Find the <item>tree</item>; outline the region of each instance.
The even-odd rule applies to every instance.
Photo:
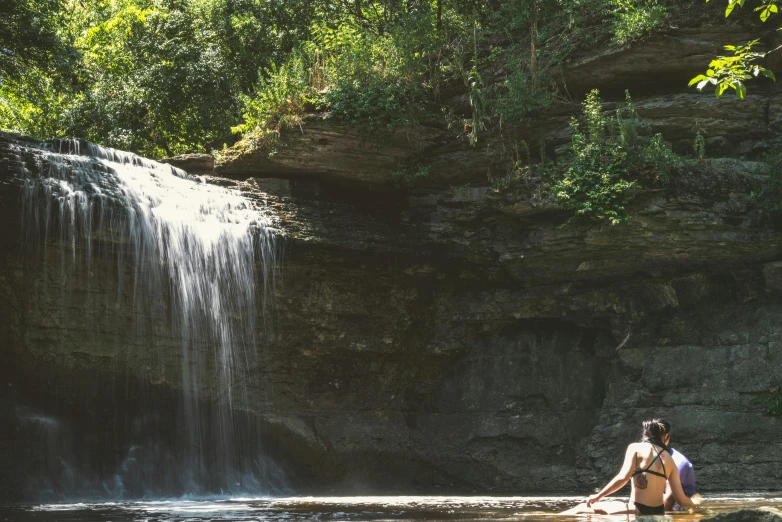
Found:
[[[0,5],[0,85],[4,78],[18,79],[32,67],[52,73],[67,73],[78,56],[71,45],[61,35],[59,30],[63,7],[60,0],[4,0]]]

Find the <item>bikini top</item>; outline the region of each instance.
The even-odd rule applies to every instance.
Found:
[[[654,458],[644,470],[638,469],[634,471],[633,476],[635,476],[643,473],[647,473],[661,477],[667,480],[667,476],[665,467],[664,463],[662,459],[659,459],[660,455],[661,454],[657,449],[653,441],[648,440],[642,441],[644,442],[652,444],[652,447],[656,454]],[[660,463],[663,469],[663,473],[658,472],[650,469],[658,459],[660,460]],[[668,449],[663,443],[662,446],[663,448]]]

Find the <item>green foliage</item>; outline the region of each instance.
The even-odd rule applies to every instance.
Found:
[[[0,86],[6,80],[19,80],[30,71],[35,71],[39,74],[46,73],[58,77],[63,75],[70,76],[70,68],[79,57],[63,30],[63,20],[65,16],[64,3],[59,0],[3,0],[0,4]]]
[[[451,195],[455,197],[460,198],[466,197],[468,193],[470,188],[470,184],[465,184],[461,185],[453,185],[449,187]]]
[[[304,20],[302,2],[291,0],[269,3],[252,0],[187,0],[180,2],[162,2],[147,0],[62,0],[63,10],[54,30],[60,40],[69,43],[76,59],[65,65],[75,80],[61,86],[53,72],[25,64],[25,74],[0,84],[0,128],[47,138],[69,134],[154,157],[215,149],[225,142],[232,142],[231,129],[241,117],[242,94],[249,94],[258,83],[258,77],[282,56],[287,57]],[[13,0],[31,5],[39,0]]]
[[[776,4],[778,0],[762,0],[762,4],[755,9],[756,12],[760,12],[759,16],[761,21],[764,22],[768,20],[772,14],[778,13],[778,9]],[[745,0],[728,0],[728,4],[726,8],[725,15],[727,18],[731,15],[736,7],[743,7]],[[706,0],[707,4],[710,0]]]
[[[763,405],[766,415],[775,416],[782,416],[782,390],[778,387],[772,387],[766,392],[762,393],[753,400]]]
[[[321,73],[324,84],[318,105],[322,109],[329,111],[330,116],[346,124],[364,126],[373,135],[399,127],[414,125],[422,118],[430,117],[430,97],[426,89],[423,62],[434,49],[435,40],[431,34],[432,13],[422,6],[414,13],[397,13],[394,26],[385,25],[382,33],[369,32],[358,25],[347,21],[333,27],[323,22],[313,28],[313,41],[310,47],[322,56]]]
[[[154,7],[143,7],[131,1],[116,4],[104,21],[87,29],[78,41],[85,54],[85,65],[93,71],[95,82],[74,104],[73,111],[78,115],[73,129],[79,134],[119,148],[134,150],[153,157],[168,156],[190,151],[202,151],[224,140],[238,112],[230,66],[222,57],[218,43],[212,40],[208,27],[204,26],[196,10],[165,10]]]
[[[499,92],[492,102],[495,111],[506,121],[523,121],[530,112],[546,107],[554,100],[555,94],[551,88],[552,80],[550,72],[547,68],[539,68],[534,76],[532,75],[527,62],[517,53],[515,59],[509,61],[508,72]]]
[[[380,131],[389,130],[418,123],[418,114],[424,114],[426,99],[421,93],[400,81],[389,80],[385,82],[381,80],[356,81],[342,83],[330,90],[322,97],[320,107],[330,110],[330,115],[345,124],[365,126],[373,136]]]
[[[729,88],[733,90],[739,99],[744,99],[747,93],[745,82],[762,75],[775,81],[775,74],[756,62],[765,58],[765,53],[752,52],[752,47],[757,44],[760,40],[753,40],[742,46],[736,45],[724,45],[725,50],[733,51],[733,56],[719,56],[711,61],[705,74],[698,75],[689,82],[689,86],[697,85],[697,89],[701,90],[708,85],[713,85],[715,89],[715,94],[718,99]],[[778,12],[777,0],[761,0],[761,5],[754,10],[759,13],[760,20],[765,23],[772,15]],[[729,0],[724,16],[729,17],[736,8],[744,5],[745,0]]]
[[[661,25],[668,17],[667,0],[513,0],[502,4],[487,20],[485,32],[489,35],[501,35],[512,41],[510,46],[495,53],[504,61],[505,70],[504,79],[491,93],[490,100],[491,112],[505,123],[523,121],[530,113],[545,108],[560,96],[567,98],[567,92],[558,93],[556,83],[553,79],[558,67],[567,62],[577,50],[590,48],[595,45],[620,44],[648,33]]]
[[[766,179],[764,183],[753,189],[751,199],[759,206],[762,211],[775,213],[782,210],[782,153],[766,154],[762,159],[766,165],[764,172]]]
[[[607,220],[613,225],[629,220],[625,207],[632,199],[632,190],[637,186],[635,182],[626,179],[627,152],[608,136],[609,118],[603,114],[598,91],[594,90],[587,97],[583,106],[583,124],[574,119],[571,122],[572,136],[572,155],[563,176],[554,180],[549,189],[559,203],[563,208],[576,211],[573,219],[583,216],[600,221]]]
[[[778,388],[773,391],[769,393],[769,395],[766,400],[767,414],[777,416],[782,416],[782,392]]]
[[[675,172],[682,164],[681,158],[672,151],[664,142],[662,135],[658,133],[649,137],[648,141],[640,151],[640,154],[632,166],[635,170],[637,176],[644,179],[661,184],[667,183]]]
[[[639,135],[643,129],[645,131],[645,124],[638,116],[633,105],[628,91],[626,91],[625,98],[625,108],[618,107],[616,111],[616,126],[619,130],[620,142],[627,150],[633,148],[638,144]]]
[[[778,416],[782,416],[782,392],[777,388],[769,393],[765,400],[766,408],[766,413],[769,415]]]
[[[64,135],[68,127],[65,110],[68,106],[68,99],[56,88],[57,80],[38,68],[29,68],[27,77],[21,78],[7,77],[0,89],[0,130],[31,135],[43,138],[55,137]]]
[[[616,108],[616,126],[619,132],[619,144],[630,153],[628,168],[640,179],[657,183],[667,183],[671,175],[681,164],[681,159],[666,145],[661,134],[652,134],[649,126],[637,115],[628,90],[625,94],[625,106]]]
[[[486,90],[488,113],[499,118],[504,123],[523,122],[530,113],[550,105],[556,99],[556,88],[552,77],[557,67],[568,60],[569,56],[577,49],[581,31],[577,24],[591,16],[593,4],[580,0],[559,0],[550,2],[539,0],[513,0],[501,4],[497,10],[489,15],[483,33],[489,37],[501,36],[512,41],[508,48],[492,48],[487,62],[497,61],[504,64],[504,79]],[[599,0],[600,12],[605,6],[605,0]]]
[[[638,38],[651,31],[662,23],[668,16],[667,9],[656,0],[613,0],[616,7],[614,14],[615,19],[612,27],[613,37],[613,43],[620,44]]]
[[[472,120],[470,138],[470,143],[474,146],[478,140],[479,132],[485,130],[485,121],[487,118],[487,111],[483,93],[483,82],[475,64],[470,72],[468,80],[470,107],[471,105]]]
[[[618,0],[511,0],[503,3],[472,0],[312,0],[177,0],[8,0],[0,5],[0,128],[44,138],[72,135],[157,158],[192,151],[215,151],[245,135],[255,145],[274,142],[281,129],[299,124],[304,111],[318,107],[337,121],[366,128],[368,136],[379,138],[396,128],[439,119],[468,135],[473,144],[496,124],[521,122],[528,114],[549,104],[556,96],[552,72],[577,49],[607,41],[600,31],[614,20]],[[471,116],[460,114],[458,108],[441,106],[443,98],[461,95],[469,96]],[[627,27],[638,25],[628,13],[646,10],[650,2],[621,0]],[[497,81],[497,72],[504,69],[506,81]]]
[[[394,170],[391,175],[392,184],[399,189],[413,185],[417,180],[425,178],[429,175],[430,170],[430,166],[425,166],[418,164],[410,166],[401,166]]]
[[[301,117],[306,104],[315,101],[310,88],[307,68],[302,53],[294,53],[287,62],[279,67],[273,65],[266,72],[266,77],[261,79],[255,89],[256,95],[242,95],[244,122],[232,128],[233,132],[242,133],[259,141],[274,141],[281,130],[301,124]]]
[[[698,131],[693,141],[693,151],[698,159],[702,164],[706,155],[706,151],[705,140],[703,134],[699,131]]]
[[[587,97],[583,106],[583,121],[571,120],[572,148],[570,157],[564,162],[562,174],[549,175],[548,190],[562,207],[576,212],[569,222],[580,217],[617,224],[629,220],[626,208],[633,197],[633,191],[644,183],[665,184],[680,164],[681,160],[666,147],[661,135],[643,136],[645,129],[637,115],[628,93],[625,108],[618,108],[614,119],[602,110],[599,92],[595,89]]]
[[[746,95],[745,81],[763,75],[775,81],[773,72],[754,62],[765,57],[765,53],[758,53],[751,50],[753,46],[760,41],[755,39],[744,46],[727,45],[724,49],[734,51],[734,56],[719,56],[711,62],[705,75],[698,75],[689,82],[689,86],[697,85],[697,89],[701,90],[708,85],[713,85],[715,89],[715,95],[718,99],[728,88],[733,89],[739,99],[744,99]]]

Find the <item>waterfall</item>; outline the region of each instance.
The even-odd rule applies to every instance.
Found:
[[[235,190],[208,182],[171,166],[78,140],[58,140],[44,143],[25,159],[21,175],[22,240],[30,259],[41,260],[36,284],[44,285],[43,295],[62,304],[57,320],[75,331],[67,349],[77,354],[81,338],[87,346],[97,346],[112,361],[120,357],[143,360],[134,378],[178,390],[176,401],[156,399],[146,392],[137,400],[124,395],[122,382],[111,383],[119,404],[131,404],[136,417],[124,424],[129,442],[113,471],[102,474],[90,491],[100,490],[112,497],[195,494],[264,493],[269,487],[270,462],[259,442],[259,427],[246,410],[263,392],[261,353],[268,336],[267,306],[274,284],[278,252],[271,219],[260,203]],[[95,277],[93,264],[99,262],[116,270],[116,278]],[[119,329],[116,309],[129,306],[131,321]],[[106,346],[107,333],[93,333],[102,330],[116,332],[110,346]],[[160,442],[154,432],[167,429],[167,442]],[[94,317],[72,312],[77,310],[97,310]],[[171,370],[175,356],[179,360],[177,375]],[[69,494],[80,494],[79,486],[71,484]],[[103,299],[84,307],[82,302]],[[107,417],[105,423],[119,422]]]

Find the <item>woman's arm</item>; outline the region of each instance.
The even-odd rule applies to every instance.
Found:
[[[681,507],[689,509],[696,509],[700,504],[700,497],[696,496],[692,499],[685,494],[682,488],[678,468],[674,465],[668,478],[670,489],[676,501]]]
[[[590,507],[602,498],[611,494],[622,488],[632,477],[636,461],[636,452],[635,445],[632,444],[628,446],[622,468],[616,476],[598,493],[589,497],[586,503],[587,507]],[[680,483],[679,488],[681,489]],[[678,482],[678,474],[677,479]]]
[[[667,484],[666,487],[663,504],[666,511],[672,511],[676,502],[671,489],[670,484]]]

